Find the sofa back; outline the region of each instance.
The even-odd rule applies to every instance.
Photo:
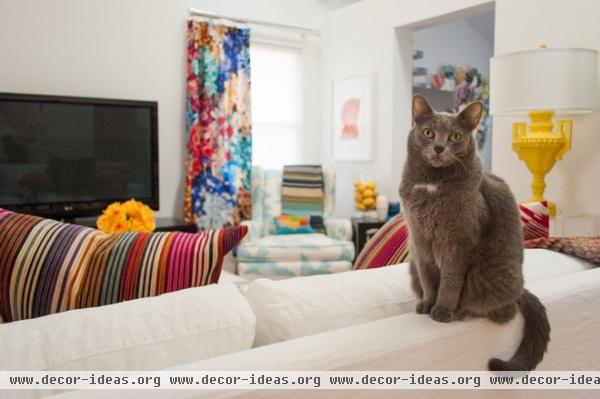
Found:
[[[257,318],[257,326],[255,346],[261,346],[389,317],[414,312],[417,299],[411,287],[408,262],[397,265],[335,274],[313,276],[280,280],[260,279],[254,281],[247,287],[246,296]],[[525,253],[523,272],[526,284],[582,272],[594,267],[591,263],[568,255],[541,249],[527,249]]]

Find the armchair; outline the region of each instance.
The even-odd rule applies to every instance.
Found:
[[[354,246],[352,242],[352,227],[349,219],[338,219],[334,218],[335,170],[327,167],[323,167],[324,189],[324,211],[323,216],[326,234],[315,233],[309,234],[275,235],[274,217],[281,215],[281,196],[282,170],[264,170],[259,167],[252,167],[252,220],[243,222],[250,228],[245,240],[239,247],[237,271],[239,275],[247,279],[254,279],[262,277],[277,279],[316,274],[326,274],[350,270],[354,256]]]

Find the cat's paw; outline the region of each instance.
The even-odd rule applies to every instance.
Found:
[[[436,321],[445,323],[450,322],[455,319],[454,318],[454,312],[444,307],[437,305],[436,305],[431,308],[430,315],[432,319]]]
[[[416,306],[416,312],[419,314],[429,314],[431,309],[433,305],[431,302],[427,301],[420,301]]]
[[[464,310],[458,310],[454,312],[454,320],[461,321],[462,321],[466,318],[467,314]]]

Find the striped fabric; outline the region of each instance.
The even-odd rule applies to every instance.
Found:
[[[354,269],[363,269],[379,267],[401,263],[405,260],[408,254],[408,227],[401,213],[386,223],[377,232],[365,245],[355,262]],[[549,221],[547,201],[538,202],[523,204],[519,205],[524,238],[525,241],[542,237],[547,238],[549,234]]]
[[[548,206],[547,201],[542,201],[540,202],[534,202],[522,204],[519,204],[520,218],[522,224],[523,230],[524,241],[538,238],[549,237],[549,223]]]
[[[75,300],[79,273],[87,267],[89,258],[95,247],[106,235],[94,229],[62,223],[33,216],[14,213],[0,210],[0,314],[4,322],[26,319],[71,309]]]
[[[315,215],[319,216],[323,216],[324,190],[324,186],[322,168],[320,165],[284,165],[282,180],[282,213],[305,216],[311,216]]]
[[[246,225],[193,234],[175,232],[163,233],[124,233],[109,235],[90,228],[62,223],[33,216],[13,213],[0,209],[0,317],[5,322],[26,319],[77,308],[96,306],[160,294],[186,288],[214,283],[219,279],[223,258],[247,233]]]
[[[76,307],[80,308],[104,305],[171,292],[187,288],[201,286],[218,282],[224,256],[243,238],[247,231],[247,226],[237,226],[215,230],[209,230],[194,234],[174,232],[164,233],[122,233],[114,234],[99,244],[90,259],[90,265],[81,276],[81,289]]]
[[[408,254],[408,226],[401,214],[395,217],[382,226],[366,244],[358,256],[354,265],[354,269],[365,269],[374,268],[401,263],[405,260]]]

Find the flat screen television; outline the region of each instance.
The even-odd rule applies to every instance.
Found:
[[[158,165],[158,104],[154,102],[4,93],[0,93],[0,208],[54,218],[69,218],[98,215],[109,203],[135,198],[155,209],[159,208]]]

